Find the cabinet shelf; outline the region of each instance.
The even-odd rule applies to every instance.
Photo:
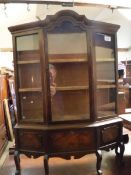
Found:
[[[97,89],[105,89],[112,88],[116,88],[116,85],[99,85],[98,84]]]
[[[90,87],[86,86],[66,86],[68,87],[64,86],[66,87],[56,87],[56,90],[59,91],[63,91],[76,90],[86,90]]]
[[[38,63],[36,64],[40,63],[40,60],[30,60],[26,61],[18,61],[17,64],[33,64]]]
[[[99,111],[98,116],[103,117],[104,115],[104,117],[108,116],[112,116],[116,114],[114,112],[109,110],[110,111]]]
[[[98,58],[97,57],[96,62],[114,62],[116,60],[112,58]]]
[[[80,114],[78,115],[63,115],[59,120],[59,116],[55,116],[56,121],[55,119],[56,122],[57,120],[58,117],[58,121],[72,120],[70,119],[75,120],[88,120],[90,118],[89,114]]]
[[[76,58],[77,59],[72,58],[70,59],[53,59],[49,60],[49,63],[66,63],[79,62],[87,62],[87,59],[83,58],[78,59]]]
[[[74,62],[87,62],[88,61],[87,54],[83,53],[79,54],[81,53],[78,54],[74,53],[70,54],[49,54],[49,63],[59,63]]]
[[[19,90],[17,91],[22,92],[42,92],[42,88],[19,88]]]
[[[115,83],[115,80],[102,79],[98,79],[100,80],[97,80],[97,82],[102,83]]]
[[[28,117],[28,119],[24,118],[24,121],[27,122],[43,122],[43,120],[41,119],[38,118],[40,117],[34,119],[33,117],[33,119],[29,119]]]
[[[89,89],[89,86],[69,86],[65,87],[67,86],[62,87],[58,86],[60,87],[56,87],[57,92],[58,91],[62,91],[75,90],[85,90]],[[116,85],[112,85],[106,84],[108,85],[99,85],[98,84],[97,89],[105,89],[112,88],[116,88]]]

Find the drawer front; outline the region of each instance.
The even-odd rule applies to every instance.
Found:
[[[129,130],[131,130],[131,122],[127,120],[124,120],[123,118],[123,123],[124,127],[128,129]]]
[[[43,134],[40,132],[38,132],[34,131],[36,132],[30,131],[19,131],[18,134],[18,138],[17,136],[18,142],[16,142],[16,146],[20,149],[29,150],[38,151],[42,151],[43,149],[43,141],[44,143]]]
[[[112,143],[117,142],[119,139],[121,134],[120,131],[120,126],[118,125],[115,125],[111,126],[107,126],[101,129],[100,134],[101,142],[101,146],[102,146]]]
[[[53,153],[60,152],[78,151],[91,150],[95,149],[96,141],[95,137],[95,133],[93,129],[88,129],[90,130],[85,129],[87,130],[75,130],[57,131],[53,131],[48,134],[48,151]]]

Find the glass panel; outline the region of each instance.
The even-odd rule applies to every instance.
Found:
[[[53,34],[48,34],[48,50],[49,64],[50,84],[51,98],[52,120],[54,121],[77,120],[89,119],[89,92],[88,87],[89,89],[88,67],[87,48],[86,33],[82,32],[84,33],[75,33]]]
[[[41,75],[40,68],[40,64],[20,64],[22,65],[18,65],[19,84],[19,88],[40,88],[41,86]]]
[[[114,40],[112,36],[104,34],[98,33],[97,32],[95,36],[96,42],[95,40],[96,47],[95,45],[96,59],[96,67],[97,85],[97,105],[98,117],[106,117],[112,115],[114,115],[116,112],[116,93],[115,66],[114,46]]]
[[[20,96],[21,102],[20,100],[21,111],[21,115],[23,120],[31,121],[29,120],[36,122],[42,121],[42,93],[38,92],[22,92],[21,94],[20,92]]]
[[[69,33],[67,34],[48,34],[48,54],[72,54],[70,53],[74,54],[87,53],[86,35],[85,33]]]
[[[17,37],[17,51],[23,51],[28,50],[26,51],[31,50],[38,50],[39,49],[38,34],[32,34],[34,35],[30,34],[32,35],[28,35]]]
[[[18,90],[20,102],[19,103],[21,108],[20,111],[21,116],[22,120],[36,122],[42,121],[43,120],[42,97],[41,77],[40,55],[39,52],[39,39],[38,34],[34,33],[36,34],[31,34],[23,36],[17,37],[16,36],[17,50],[17,59],[18,79]]]

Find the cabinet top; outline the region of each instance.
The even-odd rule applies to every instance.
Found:
[[[122,118],[118,117],[113,118],[115,119],[110,119],[109,121],[109,119],[102,121],[101,121],[90,123],[86,124],[88,123],[71,124],[66,124],[60,125],[62,124],[50,125],[41,125],[25,124],[27,125],[23,124],[16,124],[15,128],[24,129],[42,130],[50,130],[59,129],[57,130],[62,129],[78,129],[83,128],[102,127],[106,125],[111,125],[119,122],[121,123],[123,121]]]
[[[12,26],[8,28],[11,33],[15,33],[20,31],[23,30],[39,28],[45,28],[45,29],[50,27],[54,25],[58,25],[58,23],[61,23],[66,20],[67,21],[69,21],[73,23],[79,23],[77,24],[81,26],[81,28],[93,28],[105,31],[112,33],[117,32],[117,31],[120,27],[119,25],[103,22],[98,21],[90,20],[85,17],[85,15],[80,15],[77,13],[71,10],[63,10],[58,12],[54,15],[47,15],[46,19],[44,20],[28,23]]]

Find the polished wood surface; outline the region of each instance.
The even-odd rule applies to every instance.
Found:
[[[128,114],[123,114],[119,115],[123,120],[124,127],[128,129],[129,130],[131,130],[131,113],[126,113]]]
[[[34,61],[38,60],[36,61],[40,60],[40,55],[38,50],[24,50],[26,51],[21,51],[17,52],[19,58],[18,62],[18,64],[20,60],[21,62],[24,61]]]
[[[126,107],[126,103],[125,92],[124,91],[122,92],[118,92],[118,114],[124,114],[125,112]]]
[[[61,158],[56,158],[56,157],[49,159],[50,171],[49,169],[50,175],[82,175],[96,175],[95,166],[96,168],[96,158],[94,154],[90,154],[87,156],[85,156],[79,159],[73,159],[73,156],[71,160],[65,160]],[[129,136],[129,142],[126,146],[125,149],[124,160],[125,166],[119,166],[119,165],[115,158],[115,154],[113,150],[109,152],[102,151],[102,155],[103,159],[102,160],[102,164],[103,174],[106,175],[130,175],[131,169],[131,148],[130,150],[131,144],[131,131],[124,129],[124,134],[128,134]],[[23,155],[21,155],[21,162],[22,174],[27,175],[45,175],[43,167],[43,157],[42,157],[35,159],[30,159]],[[15,174],[15,166],[13,158],[13,156],[7,156],[7,157],[3,166],[0,170],[0,174],[3,175],[10,175]]]

